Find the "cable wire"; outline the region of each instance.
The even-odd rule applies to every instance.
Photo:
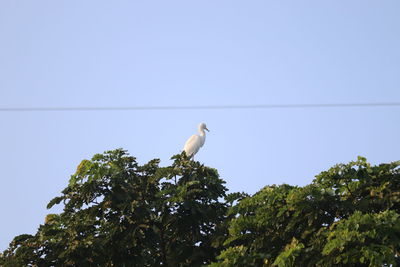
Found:
[[[0,112],[25,112],[68,111],[118,111],[141,110],[209,110],[244,109],[278,109],[301,108],[335,108],[358,107],[400,107],[400,102],[382,102],[378,103],[342,103],[308,104],[265,104],[243,105],[204,105],[182,106],[136,106],[114,107],[110,106],[96,107],[80,106],[82,107],[6,107],[0,108]]]

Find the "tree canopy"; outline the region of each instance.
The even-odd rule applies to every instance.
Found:
[[[48,204],[48,208],[61,203],[64,208],[61,214],[48,214],[34,235],[25,234],[15,237],[8,247],[0,256],[0,266],[208,266],[399,266],[400,246],[400,162],[372,166],[362,157],[347,164],[339,164],[321,173],[308,185],[301,187],[284,184],[266,186],[252,196],[242,193],[228,193],[223,181],[216,170],[189,159],[183,154],[174,156],[172,166],[160,167],[157,158],[142,166],[124,150],[119,149],[96,155],[90,160],[83,160],[69,180],[68,186]]]

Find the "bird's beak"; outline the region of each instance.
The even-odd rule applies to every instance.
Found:
[[[209,129],[205,127],[205,131],[206,129],[209,133]]]

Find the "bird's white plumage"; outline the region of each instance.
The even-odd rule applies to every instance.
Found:
[[[198,127],[198,130],[199,134],[192,135],[186,142],[183,149],[185,151],[187,156],[191,158],[195,155],[204,144],[205,142],[206,135],[204,130],[210,131],[207,128],[205,123],[200,123]]]

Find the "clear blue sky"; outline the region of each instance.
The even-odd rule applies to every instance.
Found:
[[[199,105],[337,103],[361,102],[400,102],[400,1],[231,1],[38,1],[3,0],[0,4],[0,107],[33,107]],[[285,183],[303,185],[310,183],[315,175],[335,164],[356,159],[357,155],[364,155],[374,164],[399,160],[400,107],[362,108],[218,110],[59,112],[0,112],[1,175],[0,200],[2,204],[0,226],[0,250],[4,249],[15,235],[35,232],[47,213],[46,204],[64,188],[80,161],[97,153],[121,147],[127,149],[142,164],[153,158],[160,158],[162,165],[170,164],[169,158],[180,151],[187,138],[196,131],[197,123],[205,121],[211,131],[197,159],[209,166],[217,168],[231,191],[255,192],[265,185]]]

